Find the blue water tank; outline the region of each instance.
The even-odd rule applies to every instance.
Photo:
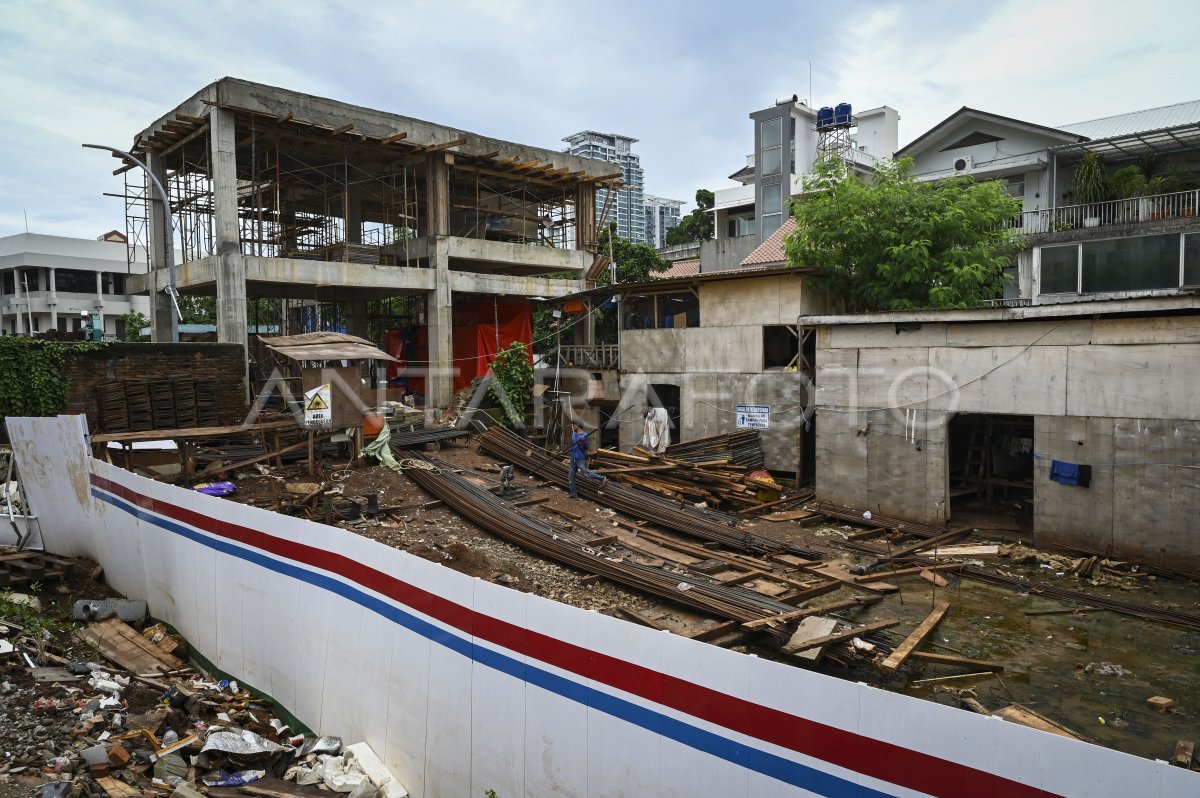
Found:
[[[847,125],[851,124],[852,109],[850,103],[839,103],[834,110],[834,124],[839,125]]]
[[[817,118],[816,125],[818,129],[822,129],[832,126],[834,117],[834,108],[826,106],[819,109],[817,113]]]

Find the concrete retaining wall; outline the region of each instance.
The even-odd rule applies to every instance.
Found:
[[[483,582],[340,529],[280,515],[148,480],[88,457],[81,417],[7,420],[30,503],[40,513],[49,551],[96,558],[116,590],[148,601],[153,615],[174,625],[203,656],[289,709],[312,730],[368,742],[415,796],[572,796],[964,796],[1183,797],[1200,790],[1198,774],[1001,721],[722,649]]]

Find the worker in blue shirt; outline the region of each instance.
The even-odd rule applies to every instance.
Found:
[[[607,482],[607,478],[591,471],[586,465],[589,449],[589,434],[584,432],[580,423],[576,422],[573,426],[572,442],[570,448],[569,497],[577,497],[576,482],[576,475],[578,471],[582,471],[584,475],[599,480],[602,486]]]

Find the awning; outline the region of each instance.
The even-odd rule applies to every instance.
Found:
[[[1051,148],[1057,154],[1067,156],[1081,156],[1088,152],[1096,152],[1102,157],[1119,159],[1133,157],[1152,152],[1170,153],[1200,147],[1200,122],[1190,124],[1099,139],[1067,144]]]
[[[289,336],[264,337],[260,339],[270,350],[290,359],[298,361],[362,360],[373,360],[397,362],[395,358],[363,339],[349,334],[330,332],[315,332]]]

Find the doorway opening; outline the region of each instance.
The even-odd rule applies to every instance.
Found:
[[[670,422],[670,439],[672,444],[680,442],[680,386],[669,384],[650,384],[647,393],[647,404],[652,407],[661,407],[666,409]]]
[[[959,523],[964,514],[1001,514],[1014,518],[1022,529],[1031,522],[1033,506],[1034,444],[1034,416],[965,413],[954,416],[949,425],[949,459],[950,515]]]

